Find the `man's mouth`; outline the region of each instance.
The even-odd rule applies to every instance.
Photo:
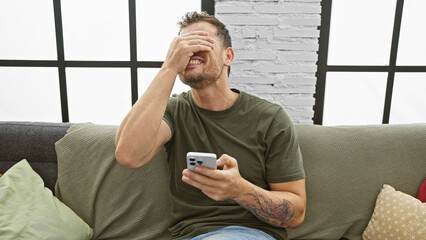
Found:
[[[191,58],[187,66],[187,68],[193,68],[198,66],[204,63],[204,61],[200,58],[196,57],[192,57],[194,58]]]
[[[190,60],[189,63],[189,65],[193,65],[200,64],[203,62],[200,60]]]

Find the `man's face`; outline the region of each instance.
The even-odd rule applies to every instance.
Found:
[[[197,89],[201,89],[209,85],[218,80],[221,75],[224,68],[224,52],[220,38],[216,34],[218,29],[213,25],[206,22],[198,22],[189,25],[181,31],[181,34],[187,33],[195,31],[203,31],[208,32],[210,37],[214,38],[215,40],[213,51],[205,52],[197,52],[191,57],[189,62],[186,68],[179,76],[182,82],[188,85],[192,88]]]

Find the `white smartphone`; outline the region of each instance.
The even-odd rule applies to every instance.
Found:
[[[187,161],[187,168],[190,170],[194,171],[196,166],[202,166],[213,169],[217,169],[216,164],[217,159],[216,154],[212,153],[194,152],[188,152],[186,157]]]

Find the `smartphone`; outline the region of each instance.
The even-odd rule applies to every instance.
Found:
[[[190,170],[194,171],[196,166],[202,166],[213,169],[217,169],[216,164],[217,159],[216,154],[212,153],[194,152],[188,152],[186,157],[187,161],[187,168]]]

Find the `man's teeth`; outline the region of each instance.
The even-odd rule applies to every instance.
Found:
[[[190,59],[189,64],[201,64],[201,61],[199,60],[191,60]]]

